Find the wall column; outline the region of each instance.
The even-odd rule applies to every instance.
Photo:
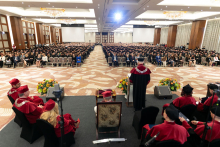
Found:
[[[62,38],[62,29],[59,29],[60,41],[61,45],[63,43]]]
[[[154,32],[154,40],[153,44],[156,45],[160,43],[160,40],[161,28],[156,28]]]
[[[38,44],[44,44],[44,40],[43,31],[42,24],[38,23],[36,23],[36,29],[37,33],[36,31],[38,38]]]
[[[16,47],[16,49],[25,49],[25,45],[24,41],[23,30],[22,22],[20,17],[10,16],[11,28],[13,33],[14,43]]]
[[[206,20],[197,20],[199,21],[194,21],[192,24],[190,39],[189,45],[189,49],[194,49],[198,46],[200,47],[202,42],[203,36],[204,31],[206,23]]]
[[[168,33],[167,45],[168,47],[172,47],[175,46],[176,37],[177,29],[177,25],[171,25],[173,26],[169,26]]]

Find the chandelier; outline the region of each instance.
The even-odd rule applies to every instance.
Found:
[[[76,22],[76,19],[61,19],[62,23],[68,24],[72,24]]]
[[[143,21],[147,24],[145,25],[153,25],[157,23],[158,22],[160,21]]]
[[[41,11],[47,15],[51,16],[49,17],[54,17],[55,18],[60,16],[64,14],[65,10],[66,9],[56,8],[41,8]]]
[[[166,15],[166,18],[171,19],[178,19],[182,17],[183,15],[184,14],[188,12],[186,11],[165,11],[162,13]]]

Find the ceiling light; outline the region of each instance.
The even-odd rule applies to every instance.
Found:
[[[162,9],[161,8],[161,10],[162,10]]]
[[[121,18],[121,13],[115,13],[115,18],[116,20],[120,20]]]
[[[189,6],[188,8],[190,8]]]
[[[211,10],[211,7],[210,8]]]
[[[183,14],[187,13],[187,11],[166,11],[162,13],[165,14],[167,19],[175,19],[180,18],[184,15]]]
[[[24,4],[24,2],[21,3]]]
[[[77,7],[76,6],[76,8],[77,8]]]
[[[183,10],[182,8],[181,10]]]
[[[27,6],[30,7],[30,5]]]
[[[166,5],[166,7],[167,7],[167,6]]]
[[[76,19],[61,19],[62,22],[66,24],[74,24],[76,21]]]
[[[149,7],[148,5],[147,7]]]
[[[99,7],[98,8],[99,10]]]
[[[145,9],[146,8],[142,9],[145,10]]]
[[[49,5],[51,4],[49,3],[48,3]]]
[[[60,16],[64,14],[65,10],[66,9],[56,8],[41,8],[41,11],[46,14],[50,16],[51,17],[55,17],[55,18]]]
[[[201,11],[203,11],[202,9]]]

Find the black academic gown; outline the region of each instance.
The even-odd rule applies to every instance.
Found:
[[[140,110],[143,108],[141,107],[145,108],[145,101],[146,89],[147,85],[150,81],[150,75],[151,71],[147,68],[141,64],[142,65],[139,65],[135,68],[132,69],[131,72],[130,82],[133,83],[133,105],[135,109],[135,111]]]

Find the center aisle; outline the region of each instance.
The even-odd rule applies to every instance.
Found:
[[[76,96],[83,95],[94,95],[95,91],[97,88],[110,89],[115,89],[117,94],[122,94],[120,90],[121,89],[116,88],[116,85],[118,81],[122,78],[127,76],[127,74],[131,69],[132,68],[123,67],[113,68],[108,66],[105,56],[102,50],[102,46],[98,45],[99,46],[95,46],[94,50],[90,53],[89,57],[85,60],[85,62],[81,67],[73,68],[72,70],[72,74],[69,80],[74,82],[70,84],[65,84],[65,95],[67,96],[78,95]]]

